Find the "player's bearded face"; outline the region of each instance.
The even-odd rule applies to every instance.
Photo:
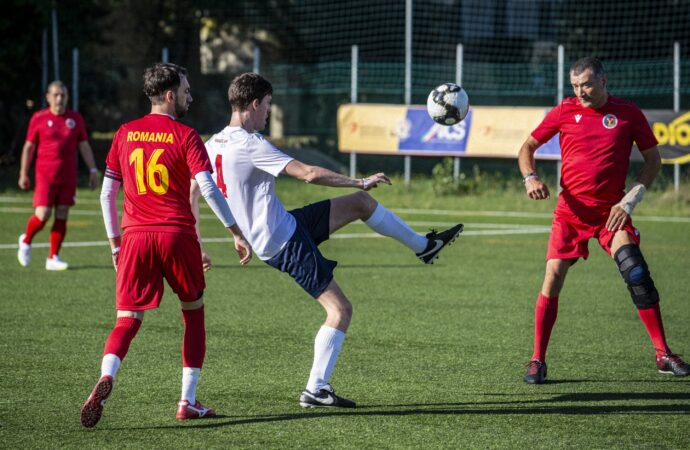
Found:
[[[571,72],[570,77],[571,84],[575,95],[578,99],[583,107],[594,108],[598,108],[602,106],[606,103],[607,99],[606,83],[607,79],[605,75],[601,77],[596,76],[590,68],[578,75]]]
[[[181,82],[175,95],[175,100],[174,104],[175,116],[179,118],[184,117],[193,99],[190,92],[190,87],[186,77],[181,77]]]

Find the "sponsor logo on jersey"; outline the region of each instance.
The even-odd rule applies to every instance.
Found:
[[[52,120],[48,120],[47,123],[48,127],[52,127],[53,126],[53,122]]]
[[[582,115],[581,114],[577,114],[574,116],[575,118],[576,123],[579,123],[582,117]]]
[[[616,127],[618,123],[618,120],[616,116],[612,114],[608,114],[603,117],[602,122],[603,126],[608,129],[612,129]]]
[[[174,142],[172,133],[162,132],[133,131],[132,131],[127,133],[127,142],[159,142],[173,144]]]
[[[67,118],[65,122],[66,127],[70,129],[72,129],[76,126],[76,122],[71,118]]]

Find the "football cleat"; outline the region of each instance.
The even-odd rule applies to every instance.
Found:
[[[547,372],[547,368],[546,364],[540,361],[535,359],[535,360],[530,361],[527,367],[527,372],[524,378],[524,382],[528,384],[542,384],[546,382]]]
[[[27,235],[23,234],[19,236],[18,245],[18,250],[17,257],[19,262],[21,266],[26,267],[30,264],[31,260],[31,245],[24,242],[25,236]]]
[[[312,392],[306,389],[301,393],[299,401],[300,405],[305,408],[331,408],[335,407],[346,408],[355,408],[357,404],[353,401],[336,395],[333,388],[329,383],[315,392]]]
[[[215,411],[211,408],[204,407],[197,399],[196,404],[192,405],[186,400],[182,400],[178,403],[178,407],[176,415],[176,419],[181,420],[204,418],[215,417],[216,415]]]
[[[91,394],[81,409],[80,421],[83,426],[89,428],[95,426],[101,418],[104,406],[113,389],[113,378],[110,376],[104,376],[98,381]]]
[[[690,375],[690,366],[681,359],[679,355],[668,353],[656,359],[656,363],[659,373],[667,374],[671,374],[675,376],[686,376]]]
[[[434,259],[438,258],[438,255],[443,248],[453,242],[463,230],[463,224],[457,224],[451,228],[440,233],[433,230],[425,236],[429,241],[424,251],[416,254],[419,259],[426,264],[433,264]]]
[[[46,259],[46,263],[45,268],[49,271],[63,271],[68,269],[69,265],[68,263],[61,260],[58,255],[54,255],[53,257]]]

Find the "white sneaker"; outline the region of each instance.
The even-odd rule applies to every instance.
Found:
[[[26,267],[30,264],[31,260],[31,245],[24,243],[25,234],[23,234],[19,237],[18,244],[18,250],[17,257],[19,262],[21,266]]]
[[[58,255],[55,255],[51,258],[46,259],[46,264],[45,268],[49,271],[63,271],[68,269],[69,265],[68,263],[61,260]]]

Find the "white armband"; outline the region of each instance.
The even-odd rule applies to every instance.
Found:
[[[121,184],[120,182],[108,177],[104,177],[100,198],[102,213],[105,226],[108,238],[114,238],[121,235],[119,227],[119,223],[116,202],[117,193]]]
[[[203,171],[198,173],[194,177],[198,184],[202,195],[217,217],[218,217],[227,229],[237,222],[236,221],[223,195],[213,180],[209,171]]]
[[[635,183],[625,195],[617,205],[621,207],[629,216],[632,212],[635,207],[642,199],[646,191],[644,184],[640,183]]]

